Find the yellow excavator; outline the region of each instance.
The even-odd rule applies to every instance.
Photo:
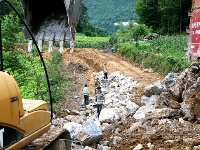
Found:
[[[0,149],[12,150],[16,150],[20,149],[49,130],[51,123],[51,116],[48,110],[48,105],[45,101],[41,100],[23,100],[21,95],[20,90],[15,80],[12,75],[7,72],[3,71],[2,47],[2,39],[0,42],[1,43],[0,50],[1,59],[0,83],[0,120]],[[12,8],[19,14],[14,7],[9,1],[5,1],[9,3]],[[0,5],[3,1],[1,0]],[[43,60],[42,58],[42,62],[44,62]],[[46,67],[45,70],[46,73]]]
[[[45,101],[41,100],[22,100],[21,94],[18,86],[14,78],[9,73],[1,71],[0,74],[0,94],[1,92],[0,102],[0,147],[5,149],[6,148],[9,150],[15,150],[19,149],[23,147],[41,135],[49,130],[51,124],[50,121],[50,114],[48,111],[48,105]]]
[[[24,33],[27,38],[32,39],[35,45],[38,52],[43,65],[47,80],[48,88],[50,99],[51,112],[49,112],[47,102],[40,100],[32,100],[22,99],[21,93],[19,88],[15,80],[12,75],[5,71],[3,71],[2,46],[2,41],[0,35],[0,149],[13,150],[18,150],[22,148],[31,142],[45,133],[49,132],[50,130],[52,116],[52,101],[51,94],[50,85],[46,68],[41,54],[36,42],[37,37],[40,32],[40,28],[37,28],[43,25],[46,20],[58,18],[63,19],[63,14],[66,13],[64,23],[65,25],[63,31],[66,31],[64,40],[68,40],[73,39],[73,34],[67,34],[68,30],[73,31],[79,19],[80,11],[81,0],[60,0],[56,1],[56,3],[52,0],[44,0],[40,2],[32,0],[21,0],[25,15],[25,22],[23,19],[9,0],[0,0],[0,6],[3,2],[7,2],[9,5],[16,13],[21,20],[25,27]],[[49,33],[54,32],[47,29],[42,28],[42,32],[45,32],[44,41],[49,35]],[[59,130],[55,136],[52,133],[48,134],[54,136],[52,141],[64,132],[63,130]],[[60,34],[64,33],[59,30],[56,34]],[[58,17],[60,14],[62,17]],[[53,132],[56,132],[54,128]],[[40,17],[37,15],[41,15]],[[53,8],[58,7],[60,8]]]

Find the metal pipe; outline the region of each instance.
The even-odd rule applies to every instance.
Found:
[[[9,4],[12,9],[13,9],[20,19],[29,33],[33,41],[33,43],[34,43],[39,54],[40,58],[42,62],[43,67],[45,72],[47,82],[49,95],[50,99],[51,115],[51,122],[53,118],[53,108],[52,104],[53,102],[51,92],[50,83],[47,71],[46,66],[44,62],[43,58],[38,46],[36,41],[32,33],[31,32],[31,31],[21,16],[9,0],[0,0],[0,4],[5,1],[6,2]]]

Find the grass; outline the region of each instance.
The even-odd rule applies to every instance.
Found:
[[[103,49],[109,46],[109,37],[89,37],[82,34],[77,34],[76,39],[76,48],[90,48]]]
[[[186,50],[185,52],[184,47],[187,43],[187,36],[185,35],[178,35],[176,36],[163,36],[158,38],[151,41],[145,42],[140,43],[138,47],[135,46],[135,44],[128,42],[130,43],[120,43],[115,45],[115,47],[116,51],[120,53],[134,62],[140,63],[141,64],[146,68],[151,68],[155,71],[164,74],[166,74],[170,72],[180,72],[182,71],[189,66],[189,64],[185,56],[186,54]]]

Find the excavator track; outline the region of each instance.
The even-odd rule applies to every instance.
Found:
[[[66,143],[70,143],[70,137],[69,132],[62,128],[52,128],[47,132],[45,133],[41,136],[33,141],[28,145],[21,149],[24,150],[46,150],[57,149],[61,149],[61,147],[65,148],[71,146],[71,143],[70,145],[68,144],[66,146]]]

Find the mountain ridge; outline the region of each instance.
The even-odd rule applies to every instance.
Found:
[[[116,31],[117,27],[113,25],[115,24],[113,23],[120,22],[125,22],[136,19],[136,15],[133,8],[135,0],[103,0],[99,1],[83,0],[83,2],[86,6],[88,9],[88,14],[90,18],[91,23],[96,26],[100,27],[104,29],[108,32],[112,32]]]

